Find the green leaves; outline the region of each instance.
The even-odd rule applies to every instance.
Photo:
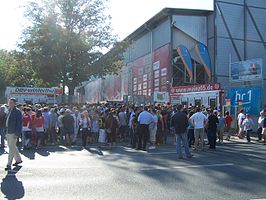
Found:
[[[26,15],[32,23],[32,26],[27,28],[24,33],[24,39],[21,45],[23,52],[28,55],[31,63],[38,76],[50,85],[58,84],[63,79],[65,84],[72,88],[96,73],[97,75],[106,74],[107,70],[102,66],[96,69],[91,69],[92,64],[102,56],[101,49],[106,48],[110,48],[116,41],[116,37],[111,34],[110,20],[110,16],[105,15],[105,0],[51,0],[43,1],[39,4],[35,3],[30,3]]]
[[[118,72],[124,64],[122,63],[123,54],[128,42],[117,42],[116,36],[112,35],[112,30],[110,24],[111,17],[105,14],[106,4],[106,0],[41,0],[36,3],[36,1],[29,3],[28,8],[25,15],[31,23],[24,31],[22,37],[22,41],[19,45],[21,52],[1,52],[3,58],[2,63],[6,75],[3,79],[5,85],[14,85],[23,86],[26,84],[36,86],[58,86],[62,82],[70,88],[70,95],[74,94],[74,88],[81,82],[87,80],[91,77],[102,77],[108,74]],[[102,49],[109,49],[113,47],[111,51],[104,55],[102,53]]]
[[[38,86],[43,84],[43,82],[36,77],[36,74],[29,63],[28,62],[25,55],[22,53],[15,51],[9,52],[2,50],[0,50],[0,90],[4,90],[6,86],[24,86],[28,87],[29,86],[34,85]]]

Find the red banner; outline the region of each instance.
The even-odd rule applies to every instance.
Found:
[[[176,87],[172,88],[171,93],[174,94],[182,93],[197,92],[210,91],[221,90],[221,87],[220,83],[214,83],[212,84],[195,85],[185,86]]]

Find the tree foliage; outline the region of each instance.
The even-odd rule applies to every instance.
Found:
[[[32,25],[26,28],[23,34],[23,42],[19,45],[23,52],[27,57],[28,61],[36,74],[43,82],[46,86],[55,86],[62,82],[68,86],[70,90],[70,95],[73,95],[74,89],[80,82],[87,80],[91,76],[96,76],[100,77],[118,70],[122,67],[121,56],[126,46],[125,42],[116,43],[116,37],[112,35],[110,24],[110,16],[105,14],[107,0],[43,0],[39,3],[33,2],[29,3],[26,15]],[[99,59],[104,55],[100,52],[104,48],[109,48],[115,45],[111,53],[105,55],[103,59]]]
[[[28,87],[34,85],[38,86],[43,84],[42,81],[37,78],[36,74],[33,69],[32,69],[30,64],[28,64],[27,59],[26,59],[24,54],[20,52],[14,51],[9,52],[4,50],[0,50],[0,90],[5,90],[3,89],[7,86],[21,86]]]

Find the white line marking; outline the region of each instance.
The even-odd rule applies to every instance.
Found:
[[[170,154],[177,154],[177,152],[159,152],[157,153],[148,153],[151,155],[157,155]]]
[[[155,168],[150,167],[141,169],[142,171],[151,170],[164,170],[179,169],[193,168],[197,168],[212,167],[219,167],[232,166],[235,164],[231,163],[217,163],[219,164],[215,164],[201,165],[187,165],[181,166],[165,167],[153,167]]]
[[[187,168],[194,168],[209,167],[219,167],[228,166],[232,166],[235,164],[231,163],[221,163],[219,164],[215,164],[201,165],[194,165],[184,166],[180,166],[172,167],[176,169]]]
[[[266,200],[266,198],[261,198],[259,199],[249,199],[252,200]]]
[[[32,173],[20,171],[13,170],[9,170],[8,172],[4,170],[1,170],[0,173],[2,171],[7,173],[6,176],[15,176],[20,175],[18,176],[23,175],[21,176],[26,175],[32,175]]]

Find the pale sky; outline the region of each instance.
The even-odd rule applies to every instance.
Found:
[[[118,35],[120,39],[123,39],[164,8],[166,7],[175,8],[185,8],[213,10],[213,0],[109,0],[110,14],[112,18],[112,23],[113,33]],[[24,26],[25,22],[23,22],[23,6],[29,0],[0,0],[0,49],[6,49],[8,50],[15,49],[17,41],[18,41]]]

